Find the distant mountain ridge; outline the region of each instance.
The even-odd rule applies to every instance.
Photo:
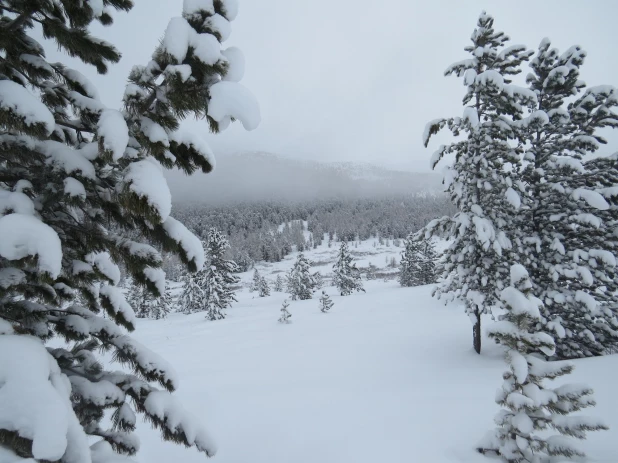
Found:
[[[216,204],[241,201],[278,200],[299,201],[317,199],[342,198],[360,198],[423,194],[436,194],[442,192],[441,177],[436,173],[418,173],[394,170],[370,164],[347,162],[324,163],[306,160],[298,160],[263,152],[247,152],[217,156],[217,168],[210,174],[195,174],[189,177],[175,171],[168,175],[168,181],[175,202],[202,202]]]

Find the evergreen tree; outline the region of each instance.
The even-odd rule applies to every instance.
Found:
[[[293,267],[287,277],[287,289],[291,296],[292,300],[304,300],[311,299],[315,283],[310,272],[310,263],[305,257],[303,253],[299,253],[296,261]]]
[[[498,428],[487,436],[478,449],[482,453],[500,457],[502,461],[510,463],[539,462],[546,463],[557,461],[578,461],[584,454],[570,437],[584,440],[587,431],[608,429],[601,421],[587,417],[567,415],[596,404],[591,396],[593,392],[588,386],[568,384],[552,389],[546,387],[543,381],[569,374],[573,369],[573,364],[565,362],[545,362],[540,355],[552,355],[555,347],[552,337],[546,333],[537,331],[541,316],[540,309],[543,303],[531,294],[532,285],[527,272],[519,263],[511,267],[511,286],[502,290],[501,297],[507,312],[489,329],[489,336],[507,349],[505,357],[509,368],[503,375],[504,382],[496,397],[496,402],[504,408],[494,418]],[[557,431],[560,435],[546,436],[549,430]]]
[[[135,285],[131,285],[127,297],[127,301],[133,309],[137,318],[149,318],[158,320],[166,317],[171,310],[171,295],[167,286],[162,296],[156,297],[143,286]]]
[[[501,305],[499,295],[508,280],[509,262],[518,257],[510,255],[514,251],[510,235],[512,231],[513,218],[521,202],[517,169],[506,169],[507,164],[518,165],[521,148],[511,140],[517,141],[516,121],[522,118],[524,106],[536,103],[535,93],[511,84],[510,76],[520,73],[522,63],[532,54],[519,45],[506,46],[509,39],[504,33],[495,31],[493,18],[483,12],[471,37],[472,43],[464,49],[470,54],[469,59],[454,64],[446,70],[445,75],[453,74],[462,77],[467,90],[463,100],[465,106],[462,117],[435,120],[427,124],[423,138],[425,147],[433,134],[446,127],[456,136],[460,135],[462,139],[440,147],[434,154],[431,162],[433,168],[445,155],[455,159],[444,177],[448,192],[459,211],[455,216],[434,220],[428,224],[423,235],[427,238],[436,235],[446,236],[452,243],[446,251],[443,283],[434,293],[438,298],[457,299],[464,302],[466,311],[473,322],[473,346],[478,353],[481,349],[481,314],[491,312],[492,307]]]
[[[285,323],[286,324],[290,323],[291,314],[290,313],[287,309],[289,307],[289,303],[287,299],[283,301],[281,309],[281,316],[278,321],[281,323]]]
[[[423,259],[420,264],[421,276],[424,285],[437,283],[437,275],[436,264],[437,256],[434,243],[430,240],[424,240],[422,251],[423,255]]]
[[[260,297],[263,297],[270,296],[270,287],[267,280],[263,277],[260,277],[258,289],[258,293]]]
[[[399,281],[402,286],[407,287],[418,286],[423,284],[422,271],[421,265],[424,258],[422,251],[423,245],[421,241],[417,240],[412,237],[408,237],[405,241],[404,250],[403,249],[400,265]]]
[[[283,292],[284,290],[284,286],[285,282],[281,275],[277,275],[277,277],[274,284],[274,290],[277,292]]]
[[[186,273],[182,280],[183,284],[183,290],[178,300],[179,311],[183,313],[188,314],[207,310],[207,290],[207,269],[202,269],[193,273]]]
[[[211,228],[208,234],[206,245],[208,260],[208,267],[206,271],[206,298],[207,318],[210,320],[217,320],[225,318],[225,309],[230,307],[232,302],[237,302],[232,285],[239,283],[239,278],[232,273],[239,271],[238,268],[234,262],[224,258],[224,254],[229,247],[228,241],[217,229]]]
[[[353,261],[348,249],[347,243],[345,241],[341,243],[337,261],[333,267],[334,273],[333,282],[340,292],[343,297],[350,294],[354,291],[361,291],[365,292],[363,288],[360,273]]]
[[[3,456],[11,460],[81,462],[126,460],[118,454],[134,455],[140,445],[134,433],[137,412],[161,433],[162,438],[214,455],[214,448],[206,432],[169,396],[178,383],[170,365],[131,337],[136,316],[118,286],[121,266],[136,283],[145,286],[154,296],[161,296],[166,285],[159,249],[177,255],[192,272],[203,267],[203,250],[198,239],[170,215],[172,202],[162,169],[176,167],[187,173],[212,171],[213,157],[207,145],[198,137],[178,131],[180,121],[188,116],[207,118],[214,133],[235,118],[251,129],[257,122],[257,109],[249,95],[234,80],[239,77],[239,61],[223,55],[219,42],[235,14],[234,1],[186,2],[183,17],[173,18],[149,64],[133,68],[124,97],[123,112],[106,107],[99,99],[96,87],[77,70],[46,60],[45,45],[57,47],[74,58],[71,63],[91,65],[101,74],[121,58],[118,49],[90,34],[92,22],[112,25],[114,11],[130,11],[131,0],[78,1],[0,0],[0,218],[0,372],[4,403],[12,403],[11,409],[4,406],[0,423],[0,444]],[[125,365],[125,372],[106,366],[111,360]],[[236,111],[239,98],[253,114]],[[24,415],[25,409],[47,411]],[[32,34],[35,24],[41,31]]]
[[[367,280],[374,280],[378,277],[376,275],[377,269],[377,268],[374,264],[370,263],[369,264],[367,269],[366,276]]]
[[[602,195],[617,183],[610,178],[611,162],[600,161],[582,164],[581,159],[606,142],[598,133],[599,129],[618,126],[618,115],[614,112],[618,102],[616,89],[609,86],[594,87],[587,90],[579,75],[586,53],[575,45],[562,54],[544,38],[531,64],[532,72],[527,79],[537,98],[537,103],[529,116],[520,122],[521,139],[529,146],[525,154],[528,164],[523,175],[529,189],[519,226],[526,247],[523,262],[531,271],[534,290],[544,302],[543,323],[555,335],[557,359],[600,355],[618,346],[618,313],[615,295],[618,289],[615,270],[616,250],[611,215],[606,213],[611,208]]]
[[[329,296],[324,292],[326,291],[322,291],[322,294],[319,300],[319,304],[321,312],[325,313],[329,311],[332,307],[333,303]]]
[[[258,270],[256,268],[254,271],[252,282],[250,288],[250,292],[258,291],[260,286],[261,279],[261,275],[260,275]]]
[[[317,289],[321,289],[324,285],[324,279],[319,271],[317,271],[312,274],[312,278],[314,283],[314,289],[319,290]]]

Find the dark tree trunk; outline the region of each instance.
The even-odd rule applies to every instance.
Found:
[[[477,309],[474,313],[476,320],[473,327],[473,343],[474,349],[478,355],[481,353],[481,317],[480,313]]]

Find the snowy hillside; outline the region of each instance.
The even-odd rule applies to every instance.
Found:
[[[287,294],[274,292],[263,299],[243,288],[225,320],[208,323],[202,314],[187,315],[173,314],[163,321],[145,320],[138,322],[137,339],[152,347],[174,364],[181,380],[176,396],[211,429],[220,449],[214,461],[221,463],[310,463],[420,462],[443,463],[488,461],[474,451],[474,446],[492,426],[498,407],[492,400],[505,368],[500,349],[487,339],[482,355],[475,354],[471,347],[470,322],[460,306],[444,306],[430,296],[432,287],[401,288],[396,281],[380,279],[363,282],[367,291],[342,298],[328,282],[326,289],[335,305],[327,315],[319,312],[317,294],[309,301],[291,301],[292,324],[277,324],[281,304]],[[577,367],[569,382],[587,381],[595,389],[598,406],[588,413],[605,419],[612,429],[618,429],[618,404],[612,396],[618,374],[618,355],[576,361]],[[138,430],[143,443],[139,461],[202,463],[204,456],[162,441],[145,423]],[[401,248],[371,240],[349,247],[360,268],[372,263],[387,273],[386,262],[400,255]],[[593,462],[616,462],[616,448],[612,432],[592,433],[583,444]],[[305,254],[315,263],[311,271],[319,270],[327,279],[338,247],[323,245]],[[280,263],[257,266],[259,271],[270,281],[290,268],[297,255],[293,254]],[[242,274],[242,283],[248,287],[253,272]]]
[[[347,198],[369,197],[373,198],[388,195],[404,195],[427,192],[438,193],[443,191],[440,175],[429,173],[417,173],[391,170],[367,164],[355,163],[323,163],[297,160],[267,153],[248,153],[217,155],[217,167],[211,174],[195,174],[189,178],[174,171],[168,175],[170,188],[175,201],[180,202],[191,200],[214,204],[228,201],[269,200],[287,199],[295,201],[338,197]]]

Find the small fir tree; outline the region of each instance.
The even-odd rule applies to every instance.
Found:
[[[329,311],[332,307],[334,303],[332,301],[325,291],[322,291],[321,297],[320,297],[319,301],[319,305],[321,312],[325,313]]]
[[[204,311],[207,310],[207,269],[203,269],[193,273],[187,272],[182,279],[183,286],[183,290],[178,300],[179,312],[187,314]]]
[[[334,273],[333,282],[340,292],[342,296],[348,295],[355,291],[361,291],[365,292],[362,283],[360,273],[353,261],[345,241],[341,243],[337,261],[333,267]]]
[[[291,296],[292,300],[304,300],[311,299],[315,284],[312,276],[310,273],[310,263],[305,257],[303,253],[299,253],[296,261],[287,278],[287,289]]]
[[[250,288],[250,292],[258,291],[260,286],[261,279],[261,275],[257,269],[255,269],[254,272],[252,282]]]
[[[318,290],[322,288],[324,285],[324,279],[321,273],[322,272],[316,271],[312,276],[314,284],[314,289]]]
[[[511,286],[502,290],[501,297],[507,312],[489,329],[489,337],[507,348],[505,357],[509,368],[503,375],[504,382],[496,397],[496,402],[503,407],[494,420],[499,427],[487,436],[478,448],[479,452],[492,456],[497,456],[504,462],[510,463],[568,461],[579,461],[585,455],[571,438],[585,439],[587,431],[609,429],[601,421],[588,417],[567,415],[596,404],[592,398],[592,389],[585,385],[565,384],[553,389],[547,388],[543,381],[571,373],[573,365],[567,362],[547,362],[540,357],[553,355],[555,347],[552,337],[546,333],[537,331],[541,317],[542,302],[531,294],[532,284],[524,267],[516,263],[510,270]],[[547,436],[549,430],[557,431],[559,435]]]
[[[166,317],[171,311],[171,295],[167,285],[161,296],[155,296],[143,286],[131,284],[127,300],[134,310],[137,318],[148,318],[158,320]]]
[[[205,276],[206,280],[206,296],[207,318],[210,320],[217,320],[225,318],[225,309],[230,307],[232,302],[237,302],[232,285],[239,283],[239,278],[233,273],[238,271],[238,267],[233,261],[225,259],[225,253],[229,246],[227,239],[218,230],[211,228],[208,234],[206,245],[206,250],[208,258],[208,265]]]
[[[270,287],[268,282],[265,278],[261,276],[259,282],[258,291],[259,297],[263,297],[270,296]]]
[[[285,281],[282,277],[281,275],[277,275],[277,277],[275,280],[274,287],[274,291],[278,292],[282,292],[284,291]]]
[[[286,309],[289,307],[289,303],[287,299],[285,299],[282,304],[281,311],[281,316],[278,321],[281,323],[287,324],[290,323],[291,313]]]

